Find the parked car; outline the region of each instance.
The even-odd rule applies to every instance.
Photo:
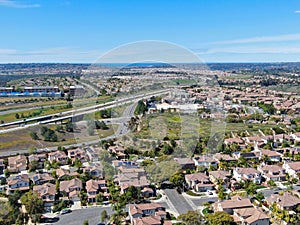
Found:
[[[69,213],[73,212],[72,211],[71,209],[64,209],[60,211],[60,213],[61,215]]]

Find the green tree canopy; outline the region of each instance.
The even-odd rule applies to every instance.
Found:
[[[210,225],[234,225],[236,224],[233,219],[233,217],[225,212],[216,212],[212,214],[206,214],[205,219],[207,224]]]
[[[204,223],[202,221],[203,219],[201,215],[198,211],[193,211],[189,210],[189,211],[185,213],[180,215],[178,218],[182,223],[182,224],[189,225],[200,225]]]

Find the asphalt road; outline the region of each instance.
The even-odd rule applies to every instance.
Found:
[[[178,194],[178,192],[174,189],[165,189],[164,191],[167,197],[168,204],[171,203],[174,207],[178,213],[178,214],[182,214],[187,212],[189,210],[193,210],[192,206],[188,203],[182,195]]]
[[[258,190],[258,191],[263,193],[265,197],[265,198],[269,197],[273,194],[278,192],[278,193],[283,191],[286,189],[281,189],[277,187],[276,187],[272,189],[262,189]],[[300,186],[294,185],[293,186],[293,190],[296,191],[300,191]]]
[[[75,210],[68,214],[60,215],[58,216],[59,218],[58,222],[52,224],[59,225],[82,225],[85,220],[88,220],[89,224],[90,225],[96,225],[100,223],[101,223],[101,214],[105,209],[110,216],[112,213],[112,208],[109,206],[105,207],[93,207],[76,210]]]
[[[197,206],[203,206],[203,203],[206,202],[214,202],[218,201],[218,198],[216,197],[212,197],[206,196],[208,197],[196,198],[190,198],[193,203]]]

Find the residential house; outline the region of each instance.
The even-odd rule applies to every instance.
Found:
[[[121,188],[121,193],[125,193],[128,189],[130,186],[134,186],[138,188],[142,189],[146,187],[149,187],[150,182],[147,179],[145,170],[142,168],[127,168],[121,167],[120,170],[118,177],[115,180],[119,185]]]
[[[73,178],[75,179],[65,181],[61,181],[60,184],[60,191],[63,195],[67,195],[68,197],[74,201],[79,200],[80,191],[82,190],[83,185],[81,180],[77,178]]]
[[[18,156],[8,157],[8,165],[7,170],[12,173],[15,173],[26,170],[27,168],[27,161],[26,156],[22,155],[16,155]]]
[[[229,186],[232,175],[230,171],[219,170],[217,171],[210,171],[209,174],[209,179],[217,186],[221,181],[221,185],[225,188]]]
[[[285,161],[282,167],[283,167],[288,174],[292,177],[297,178],[299,173],[300,173],[300,163],[299,161],[295,162],[287,162]]]
[[[101,150],[99,148],[89,147],[86,148],[86,153],[89,158],[89,161],[95,162],[93,161],[98,161],[99,156],[98,152]]]
[[[300,203],[300,198],[288,192],[284,192],[284,194],[282,195],[276,194],[272,194],[270,197],[266,198],[266,202],[267,202],[269,206],[272,206],[274,204],[276,204],[279,209],[284,210],[295,210]]]
[[[129,211],[128,211],[131,224],[134,224],[134,220],[138,218],[145,218],[151,216],[158,216],[162,219],[165,219],[167,214],[164,207],[161,204],[157,203],[148,203],[144,204],[139,204],[129,205]]]
[[[118,146],[110,146],[108,149],[108,151],[112,154],[116,155],[116,158],[120,160],[123,159],[123,161],[126,157],[125,150],[126,149],[122,147],[117,145]]]
[[[88,162],[84,163],[83,164],[83,172],[86,173],[90,174],[93,178],[95,178],[99,179],[103,178],[103,167],[100,161],[96,162],[97,161],[89,163]]]
[[[209,169],[211,166],[216,167],[217,167],[217,161],[210,155],[202,155],[200,156],[195,156],[193,159],[193,160],[195,164],[195,166],[204,167]]]
[[[259,154],[259,158],[262,159],[264,155],[268,157],[268,161],[275,162],[280,162],[281,160],[281,154],[275,151],[265,149],[261,149]]]
[[[22,175],[11,176],[8,178],[7,179],[7,194],[11,194],[18,190],[21,191],[28,191],[30,187],[30,185],[29,178],[27,174],[20,174]]]
[[[132,224],[135,225],[162,225],[162,220],[160,216],[154,216],[150,215],[152,216],[140,217],[134,218]]]
[[[246,144],[249,146],[253,146],[255,148],[261,147],[265,145],[266,144],[265,139],[261,138],[263,137],[257,136],[248,136],[250,137],[246,137],[242,138],[244,139]]]
[[[155,192],[154,191],[152,188],[148,187],[144,187],[141,191],[141,195],[146,198],[151,197],[153,197]]]
[[[189,174],[185,175],[185,180],[188,186],[188,188],[193,189],[199,192],[203,192],[206,191],[211,190],[214,188],[214,184],[211,183],[208,176],[204,173],[196,173],[192,174]]]
[[[236,180],[240,182],[240,181],[245,180],[250,180],[254,183],[261,183],[261,172],[253,168],[245,168],[237,167],[233,169],[233,176]]]
[[[33,162],[37,162],[38,163],[37,168],[38,169],[42,169],[44,168],[44,164],[46,160],[47,159],[46,154],[31,154],[33,155],[29,155],[28,158],[28,162],[29,164]]]
[[[39,185],[50,182],[51,183],[53,183],[55,180],[50,174],[46,173],[39,173],[31,175],[30,174],[30,179],[31,179],[34,185]]]
[[[66,169],[62,168],[58,168],[56,171],[56,174],[59,180],[65,180],[73,178],[80,176],[79,175],[76,170],[75,168]]]
[[[91,180],[93,179],[86,181],[86,186],[88,202],[96,202],[97,196],[97,195],[100,191],[104,193],[105,192],[107,191],[106,182],[105,180]]]
[[[267,165],[263,164],[263,165],[258,166],[257,170],[261,172],[262,176],[263,177],[268,181],[272,180],[276,182],[277,181],[284,181],[286,180],[286,176],[285,169],[281,168],[283,167],[279,165]]]
[[[244,141],[242,139],[234,137],[235,138],[228,138],[224,140],[224,144],[229,145],[235,144],[240,145],[244,144]]]
[[[216,163],[221,163],[219,162],[224,161],[228,163],[232,162],[236,162],[237,160],[237,159],[227,154],[217,153],[215,154],[214,154],[213,158],[218,162]]]
[[[4,160],[2,159],[0,159],[0,175],[4,173],[4,169],[6,168],[4,162]]]
[[[230,200],[226,200],[219,202],[214,203],[212,206],[215,212],[216,211],[224,211],[231,215],[233,215],[234,209],[250,208],[254,207],[253,206],[250,200],[250,199],[239,196],[233,196]]]
[[[185,170],[185,169],[189,169],[194,170],[195,168],[195,163],[192,159],[188,158],[174,158],[174,162],[175,161],[179,164],[181,168]]]
[[[247,160],[257,160],[260,158],[254,153],[256,152],[235,152],[234,154],[233,152],[233,157],[237,159],[241,158],[241,157],[246,159]]]
[[[299,142],[300,142],[300,132],[298,132],[290,134],[290,136],[294,141]]]
[[[86,162],[88,161],[88,157],[85,151],[86,150],[84,150],[80,148],[76,148],[78,149],[74,149],[68,150],[68,158],[69,158],[74,162],[76,159],[80,161],[81,162]]]
[[[68,161],[68,158],[66,154],[64,153],[66,152],[60,151],[56,151],[54,152],[48,153],[48,160],[50,163],[54,163],[52,162],[55,161],[59,163],[61,165],[66,165]]]
[[[53,205],[55,200],[55,196],[57,193],[56,189],[56,185],[51,183],[43,183],[45,184],[35,186],[33,187],[33,191],[38,193],[42,200],[43,200],[45,208]]]
[[[260,209],[256,208],[252,207],[254,208],[244,208],[236,209],[232,210],[234,211],[233,217],[235,222],[239,225],[269,225],[270,223],[270,217],[266,214]]]

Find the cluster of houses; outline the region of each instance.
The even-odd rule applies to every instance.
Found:
[[[81,191],[86,191],[87,195],[87,201],[92,203],[96,202],[98,193],[103,195],[104,199],[110,199],[106,182],[103,178],[103,169],[102,165],[94,155],[96,150],[89,148],[89,152],[78,148],[65,151],[57,151],[44,154],[32,154],[27,157],[24,155],[20,155],[8,157],[6,162],[5,158],[0,160],[0,170],[2,173],[6,170],[6,178],[3,174],[1,178],[5,178],[7,184],[1,186],[1,190],[6,192],[7,195],[12,194],[16,191],[20,191],[25,192],[31,189],[39,195],[44,202],[45,208],[49,210],[54,204],[56,200],[63,200],[80,201]],[[78,172],[78,168],[69,166],[75,162],[76,159],[82,163],[81,173],[88,174],[90,179],[84,183],[80,177],[80,173]],[[55,162],[60,166],[56,169],[46,169],[46,163],[51,164]],[[27,170],[31,163],[36,163],[36,170],[31,173]]]
[[[0,159],[0,176],[6,179],[6,184],[0,186],[0,191],[5,191],[8,195],[18,191],[26,192],[31,189],[38,194],[43,201],[46,209],[51,209],[57,200],[81,201],[82,191],[86,192],[86,199],[88,203],[96,203],[99,195],[105,200],[110,200],[110,194],[104,177],[102,164],[98,159],[98,153],[103,148],[89,147],[64,150],[58,150],[53,152],[32,154],[28,156],[22,155],[12,156],[5,159]],[[298,154],[297,147],[282,148],[278,147],[273,150],[262,149],[260,143],[266,144],[269,140],[282,142],[286,140],[296,142],[300,141],[300,132],[288,135],[258,136],[240,138],[236,137],[224,139],[224,144],[228,145],[237,144],[241,150],[254,145],[253,151],[242,151],[236,152],[231,155],[220,153],[209,155],[196,155],[191,158],[174,158],[184,171],[197,171],[185,174],[185,181],[186,187],[194,192],[209,192],[217,189],[221,186],[226,190],[234,191],[241,188],[243,182],[247,180],[257,184],[263,183],[266,187],[269,180],[277,183],[286,182],[287,177],[298,179],[300,172],[300,161],[287,160],[286,153]],[[111,146],[106,150],[117,159],[112,161],[112,165],[117,172],[114,178],[114,183],[120,187],[120,194],[125,194],[132,185],[141,190],[141,195],[146,198],[156,196],[156,190],[151,184],[144,169],[136,162],[126,160],[126,151],[124,147],[117,145]],[[217,202],[212,205],[214,211],[224,211],[230,214],[238,224],[270,224],[270,218],[261,208],[253,206],[249,199],[239,196],[230,199]],[[128,210],[130,223],[137,225],[147,224],[160,225],[166,216],[166,209],[158,203],[147,203],[130,205]],[[292,193],[285,193],[282,195],[274,194],[265,199],[265,204],[269,206],[276,204],[281,210],[295,210],[300,203],[300,198]],[[256,167],[249,167],[235,166],[241,157],[247,160],[257,159],[262,162]],[[28,169],[33,162],[36,167],[35,171],[29,173]],[[56,169],[46,168],[48,164],[58,164]],[[81,179],[82,173],[90,175],[88,180]],[[221,168],[222,163],[227,163],[232,166],[226,168]],[[80,162],[80,168],[73,167],[76,162]],[[206,172],[198,172],[200,168],[207,168]]]

